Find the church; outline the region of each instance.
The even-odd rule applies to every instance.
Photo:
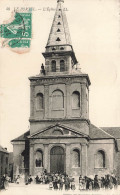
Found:
[[[120,128],[99,128],[91,124],[89,117],[89,87],[91,84],[88,74],[82,73],[74,51],[72,45],[66,15],[63,6],[65,0],[57,0],[57,6],[55,14],[45,50],[42,54],[45,59],[45,67],[42,63],[40,74],[36,76],[29,77],[30,83],[30,116],[29,120],[30,124],[30,130],[17,138],[11,141],[13,145],[14,163],[14,176],[21,174],[36,176],[42,173],[46,169],[48,173],[58,172],[65,173],[69,175],[79,176],[80,175],[85,176],[98,175],[103,176],[106,174],[115,174],[120,175],[120,132]]]

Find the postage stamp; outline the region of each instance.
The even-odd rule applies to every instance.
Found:
[[[7,47],[16,48],[30,48],[31,41],[32,35],[32,13],[21,13],[15,12],[13,21],[5,24],[1,24],[0,27],[0,37],[3,38],[2,43],[2,47],[9,46]]]

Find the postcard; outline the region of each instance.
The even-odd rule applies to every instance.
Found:
[[[119,194],[120,186],[120,102],[119,104],[120,95],[120,1],[108,0],[2,0],[0,2],[0,193],[12,195],[16,194],[60,194],[64,195],[73,194]]]

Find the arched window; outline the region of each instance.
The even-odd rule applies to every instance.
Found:
[[[95,168],[105,168],[105,152],[103,150],[99,150],[95,156]]]
[[[80,167],[80,151],[78,149],[74,149],[72,153],[72,166],[75,167]]]
[[[58,21],[58,25],[61,25],[60,21],[59,23]]]
[[[65,61],[64,60],[60,60],[60,72],[66,71],[65,70]]]
[[[36,97],[36,109],[38,110],[43,109],[43,94],[42,93],[38,93]]]
[[[43,167],[43,152],[41,150],[37,150],[36,155],[35,164],[36,162],[36,167]]]
[[[58,90],[57,90],[53,92],[52,97],[52,107],[53,111],[55,109],[63,109],[64,107],[64,95],[62,91]]]
[[[79,108],[80,106],[80,93],[78,91],[74,91],[72,95],[72,108]]]
[[[52,72],[56,72],[56,61],[54,60],[52,60],[51,64],[51,68]]]
[[[63,155],[64,153],[64,149],[63,148],[59,146],[56,146],[52,148],[50,152],[51,155]]]

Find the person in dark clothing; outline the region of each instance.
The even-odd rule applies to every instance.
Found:
[[[56,178],[55,181],[53,183],[53,188],[56,190],[58,190],[58,180]]]
[[[98,175],[95,175],[94,180],[94,189],[96,190],[100,189],[99,184]]]
[[[65,180],[65,190],[69,190],[70,188],[70,181],[68,175],[66,175]]]
[[[32,184],[31,183],[33,180],[31,176],[31,174],[28,178],[28,184]]]
[[[109,183],[109,181],[107,175],[105,175],[105,182],[104,180],[105,189],[108,189]]]
[[[105,178],[103,177],[101,177],[101,188],[104,189],[105,185]]]
[[[86,175],[85,177],[86,189],[87,190],[89,190],[89,179]]]
[[[5,189],[5,184],[6,178],[5,173],[2,177],[2,189]]]
[[[35,179],[36,179],[36,184],[39,184],[40,182],[40,178],[39,180],[38,174]]]

